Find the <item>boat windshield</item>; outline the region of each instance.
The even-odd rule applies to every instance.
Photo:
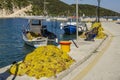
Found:
[[[41,20],[32,20],[31,23],[33,25],[41,25]]]

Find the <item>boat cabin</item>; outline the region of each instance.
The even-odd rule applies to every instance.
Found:
[[[41,31],[43,27],[42,22],[42,20],[32,19],[30,21],[30,32],[37,33],[41,34],[42,32]]]

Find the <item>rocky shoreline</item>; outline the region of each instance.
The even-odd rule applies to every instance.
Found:
[[[6,10],[4,9],[0,10],[0,17],[3,18],[15,17],[24,16],[28,16],[26,13],[26,11],[30,11],[32,6],[33,5],[30,5],[24,8],[18,9],[20,8],[14,8],[12,13],[10,10]]]

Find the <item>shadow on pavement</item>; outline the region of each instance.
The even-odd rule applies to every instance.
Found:
[[[0,80],[7,80],[7,79],[11,74],[10,75],[9,70],[4,71],[6,72],[0,73]]]
[[[7,80],[8,77],[12,75],[11,74],[8,68],[5,72],[1,73],[0,74],[0,80]],[[16,77],[18,72],[18,67],[19,65],[15,62],[12,63],[15,65],[16,65],[16,69],[15,74],[11,80],[15,80]]]

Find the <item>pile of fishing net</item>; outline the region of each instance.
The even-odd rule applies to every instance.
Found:
[[[32,32],[28,32],[27,31],[26,36],[29,40],[31,40],[37,37],[40,37],[40,35],[41,34]]]
[[[92,24],[91,29],[96,28],[98,29],[98,32],[96,38],[98,39],[102,39],[106,37],[106,33],[105,35],[104,30],[100,22],[96,22]]]
[[[106,33],[105,35],[104,30],[100,22],[95,22],[91,25],[90,30],[91,30],[95,28],[97,28],[97,34],[95,38],[100,39],[102,39],[106,37]],[[83,38],[87,37],[85,36],[85,32],[79,37]]]
[[[55,75],[63,71],[64,70],[68,69],[70,66],[74,61],[66,52],[64,52],[60,49],[55,46],[51,45],[47,45],[49,46],[43,46],[39,47],[33,51],[34,52],[28,54],[24,59],[23,61],[15,64],[11,66],[10,71],[11,73],[15,75],[15,74],[21,76],[27,74],[28,76],[35,77],[38,79],[42,77],[48,77],[57,76]]]

